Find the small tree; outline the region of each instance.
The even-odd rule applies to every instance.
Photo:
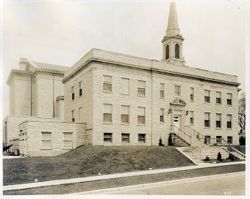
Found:
[[[246,93],[242,92],[238,103],[238,124],[240,128],[240,133],[241,133],[245,132],[246,116],[246,103],[245,94]]]
[[[173,143],[172,136],[173,135],[169,134],[168,143],[169,146],[173,146]]]

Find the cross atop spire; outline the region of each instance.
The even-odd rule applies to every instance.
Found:
[[[178,23],[176,8],[175,3],[173,2],[171,2],[170,7],[168,22],[168,24],[166,32],[166,36],[170,37],[173,36],[180,35],[180,31]]]

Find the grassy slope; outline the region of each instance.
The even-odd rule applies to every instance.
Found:
[[[117,147],[89,146],[84,146],[77,149],[72,150],[64,154],[54,157],[38,157],[18,159],[9,159],[3,161],[3,177],[4,185],[32,182],[36,179],[39,181],[44,181],[58,179],[63,179],[97,175],[98,173],[105,174],[124,172],[129,171],[153,169],[162,168],[178,167],[183,166],[192,165],[193,163],[180,153],[173,147],[127,147],[123,146]]]

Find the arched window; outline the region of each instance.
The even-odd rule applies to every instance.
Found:
[[[180,55],[180,49],[179,44],[176,44],[175,47],[175,58],[179,59],[180,58],[179,53]]]
[[[166,59],[169,59],[169,45],[167,45],[166,48]]]

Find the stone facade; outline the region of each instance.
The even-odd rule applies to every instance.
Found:
[[[19,136],[20,139],[19,144],[20,154],[26,156],[52,156],[60,154],[68,151],[79,146],[83,145],[83,140],[85,129],[85,125],[78,123],[73,123],[61,122],[60,120],[52,119],[31,118],[19,124],[20,131]],[[43,133],[50,133],[50,138],[43,138]],[[43,146],[43,141],[50,142],[50,144]],[[63,133],[69,134],[71,137],[65,137]]]
[[[179,126],[182,130],[186,126],[190,126],[190,114],[193,112],[193,123],[191,127],[198,131],[202,134],[211,136],[211,139],[221,136],[225,139],[229,136],[233,136],[233,143],[238,145],[237,129],[237,103],[238,99],[237,94],[237,77],[230,75],[203,70],[186,66],[175,66],[160,61],[150,60],[94,49],[88,54],[92,54],[88,61],[80,66],[76,73],[73,72],[64,78],[65,89],[65,121],[72,121],[72,111],[78,110],[81,105],[88,104],[88,109],[83,109],[86,115],[91,115],[87,119],[75,119],[79,122],[86,122],[87,128],[92,129],[92,143],[98,145],[109,144],[119,145],[124,144],[121,140],[121,134],[126,133],[130,134],[130,142],[125,144],[142,145],[158,145],[160,137],[166,145],[170,130],[170,126],[174,124],[174,114],[180,114],[180,122]],[[108,124],[103,123],[103,104],[108,104],[112,105],[112,122]],[[129,116],[129,124],[121,124],[121,106],[125,105],[130,107]],[[77,96],[72,100],[72,94],[70,88],[77,88],[78,83],[83,80],[83,96]],[[138,115],[137,107],[145,107],[145,125],[138,125],[137,117]],[[104,76],[110,76],[112,79],[112,92],[103,91]],[[138,97],[138,80],[146,81],[145,92],[145,97]],[[121,81],[122,77],[129,79],[129,94],[122,94]],[[210,127],[204,128],[204,112],[210,112]],[[104,133],[112,133],[113,137],[111,143],[104,143]],[[216,128],[216,113],[221,114],[221,128]],[[138,134],[146,134],[146,143],[138,143]],[[227,114],[232,115],[232,128],[227,129]],[[205,90],[210,90],[210,103],[204,102]],[[232,94],[232,105],[227,106],[227,93]],[[221,104],[216,103],[216,92],[221,92]],[[160,122],[160,110],[164,108],[164,122]],[[164,98],[160,97],[161,84],[164,84]],[[180,86],[180,96],[176,96],[175,90],[175,86]],[[190,100],[191,88],[194,88],[193,101]],[[184,102],[184,104],[175,103],[176,99]],[[79,118],[77,111],[74,117]],[[87,73],[89,78],[84,78]],[[73,92],[78,93],[78,88]]]

